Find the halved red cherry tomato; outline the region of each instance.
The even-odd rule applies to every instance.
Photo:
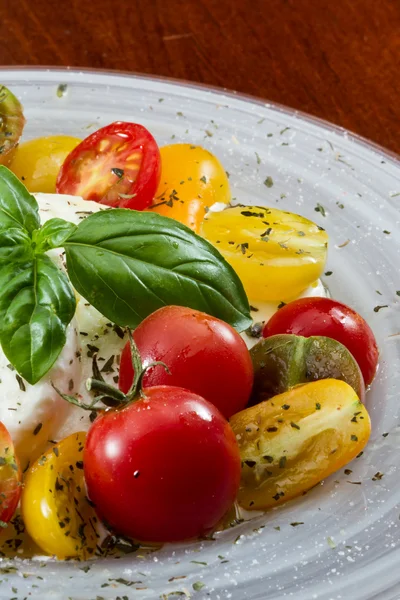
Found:
[[[19,463],[14,451],[14,446],[9,433],[5,426],[0,421],[0,520],[7,523],[13,516],[19,501],[21,493],[21,471]]]
[[[369,385],[373,380],[377,367],[379,354],[377,344],[372,330],[363,318],[355,311],[349,307],[332,299],[320,297],[298,299],[288,304],[275,313],[265,326],[263,333],[264,337],[285,333],[300,335],[305,337],[316,336],[324,336],[332,338],[346,346],[358,363],[364,378],[365,384]]]
[[[143,210],[151,203],[159,183],[161,168],[160,154],[156,141],[147,129],[141,125],[127,122],[115,122],[95,132],[82,141],[66,158],[60,170],[57,180],[56,189],[57,193],[75,195],[115,207]]]
[[[203,535],[213,529],[233,503],[238,490],[240,478],[240,457],[236,439],[230,426],[215,406],[187,390],[166,385],[144,389],[146,396],[120,410],[108,410],[95,420],[89,431],[84,451],[84,471],[89,497],[94,503],[99,515],[119,533],[144,541],[155,542],[179,541]]]
[[[144,377],[144,386],[167,385],[183,387],[201,396],[213,404],[228,418],[245,407],[248,401],[253,383],[253,368],[250,354],[243,339],[230,325],[216,318],[196,310],[177,306],[167,306],[158,310],[144,320],[136,329],[133,335],[144,364],[149,364],[154,361],[162,361],[168,366],[170,374],[160,365],[149,370]],[[133,370],[129,342],[124,349],[121,357],[119,387],[126,394],[130,388],[133,380]]]

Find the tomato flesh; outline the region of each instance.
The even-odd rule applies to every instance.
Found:
[[[146,397],[118,411],[107,411],[95,420],[89,432],[84,453],[85,478],[90,499],[94,502],[99,515],[119,533],[144,541],[155,542],[179,541],[204,535],[214,527],[233,503],[238,489],[240,477],[240,459],[236,439],[228,423],[214,406],[195,394],[181,388],[160,386],[145,389]]]
[[[346,346],[358,363],[364,378],[365,384],[369,385],[372,381],[376,372],[379,354],[375,337],[371,329],[364,319],[355,311],[344,304],[328,298],[317,297],[299,299],[286,305],[275,313],[265,326],[263,333],[264,337],[285,333],[300,335],[305,337],[316,336],[323,336],[332,338]]]
[[[248,296],[255,302],[274,302],[287,301],[300,295],[321,276],[326,261],[328,241],[327,233],[311,221],[296,214],[274,208],[255,206],[234,206],[219,212],[208,212],[201,226],[201,234],[214,245],[239,275]]]
[[[137,123],[115,122],[95,132],[81,142],[66,158],[59,172],[56,185],[57,193],[76,195],[114,207],[144,210],[151,202],[158,186],[161,170],[161,161],[160,154],[156,141],[147,129]]]
[[[253,368],[251,358],[244,341],[232,327],[219,319],[186,307],[168,306],[160,309],[145,319],[136,329],[133,335],[144,364],[149,364],[154,361],[163,361],[169,369],[169,374],[161,365],[150,369],[144,377],[144,386],[169,385],[187,388],[215,405],[227,418],[245,407],[250,395],[253,383]],[[133,379],[133,370],[129,342],[124,349],[121,357],[119,387],[125,393],[129,392]]]
[[[21,493],[21,469],[14,451],[14,446],[9,433],[5,426],[0,421],[0,520],[7,523],[13,517],[19,501]]]
[[[87,559],[95,552],[99,537],[95,525],[97,521],[96,515],[86,496],[82,459],[86,436],[86,432],[77,432],[70,435],[46,451],[27,471],[21,503],[21,512],[29,535],[42,550],[61,559],[76,557]]]

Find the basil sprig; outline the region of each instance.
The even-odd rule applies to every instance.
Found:
[[[249,304],[241,282],[233,269],[212,245],[175,220],[153,213],[119,209],[105,210],[89,216],[77,226],[62,219],[52,219],[41,227],[37,201],[9,170],[0,165],[0,343],[7,358],[25,380],[34,385],[51,368],[65,344],[67,327],[75,312],[75,297],[71,282],[79,293],[108,319],[119,325],[134,328],[147,316],[162,306],[173,304],[186,306],[203,311],[222,319],[241,331],[251,324]],[[68,277],[45,254],[49,249],[63,247],[66,253]]]
[[[22,377],[32,384],[36,383],[51,368],[66,342],[66,329],[74,314],[76,306],[74,291],[66,275],[42,251],[45,239],[46,225],[40,229],[39,209],[36,200],[7,168],[0,166],[0,341],[4,354]],[[37,238],[43,238],[38,245]]]

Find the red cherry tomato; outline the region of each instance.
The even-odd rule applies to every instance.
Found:
[[[325,336],[335,339],[347,347],[359,364],[366,385],[370,384],[376,372],[379,354],[377,344],[373,332],[367,323],[356,311],[341,303],[331,299],[319,297],[299,299],[288,304],[276,312],[267,323],[263,331],[263,336],[267,337],[277,334],[286,333],[300,335],[307,337],[314,336]]]
[[[184,389],[166,386],[145,389],[146,397],[120,410],[105,412],[95,420],[89,431],[84,452],[84,471],[89,497],[95,504],[98,514],[119,533],[144,541],[159,542],[179,541],[201,536],[212,530],[233,503],[239,487],[241,463],[236,439],[228,423],[214,406],[200,397]]]
[[[5,426],[0,421],[0,520],[8,523],[13,516],[17,507],[20,497],[22,488],[21,479],[21,469],[17,458],[14,452],[14,446],[9,433]]]
[[[151,203],[158,186],[161,170],[161,161],[160,154],[156,141],[147,129],[138,124],[123,122],[115,122],[97,131],[86,138],[67,156],[59,172],[56,185],[57,193],[74,195],[115,207],[143,210]]]
[[[162,361],[169,367],[169,375],[162,366],[154,367],[147,372],[144,378],[144,386],[169,385],[187,388],[211,402],[228,418],[245,407],[249,398],[253,382],[253,370],[251,358],[244,341],[230,325],[218,319],[201,312],[184,307],[168,306],[160,309],[148,317],[138,326],[133,335],[144,364],[149,364],[154,361]],[[129,343],[124,348],[121,358],[119,387],[126,394],[130,388],[134,378]]]

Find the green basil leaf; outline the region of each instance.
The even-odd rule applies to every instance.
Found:
[[[0,267],[0,341],[4,354],[23,378],[33,385],[51,368],[66,342],[66,328],[74,314],[76,302],[74,292],[66,275],[44,254],[26,262],[12,263]]]
[[[22,228],[18,227],[14,227],[12,223],[8,226],[7,219],[2,219],[0,216],[0,266],[4,264],[8,264],[13,261],[25,261],[31,259],[33,256],[32,241],[28,233]]]
[[[0,168],[0,222],[5,224],[9,223],[16,227],[25,229],[30,235],[36,229],[40,228],[39,208],[36,200],[27,190],[17,177],[7,168],[1,165]]]
[[[35,244],[35,251],[38,255],[51,249],[61,247],[68,237],[76,230],[77,226],[74,224],[59,218],[53,218],[48,221],[38,230],[33,233],[33,240]]]
[[[171,304],[189,306],[225,320],[240,331],[246,329],[251,323],[248,301],[240,279],[232,268],[212,245],[185,226],[172,219],[148,212],[140,212],[127,209],[112,209],[93,214],[80,223],[76,230],[64,245],[66,252],[68,274],[76,290],[105,316],[119,325],[134,328],[147,316],[162,306]]]

